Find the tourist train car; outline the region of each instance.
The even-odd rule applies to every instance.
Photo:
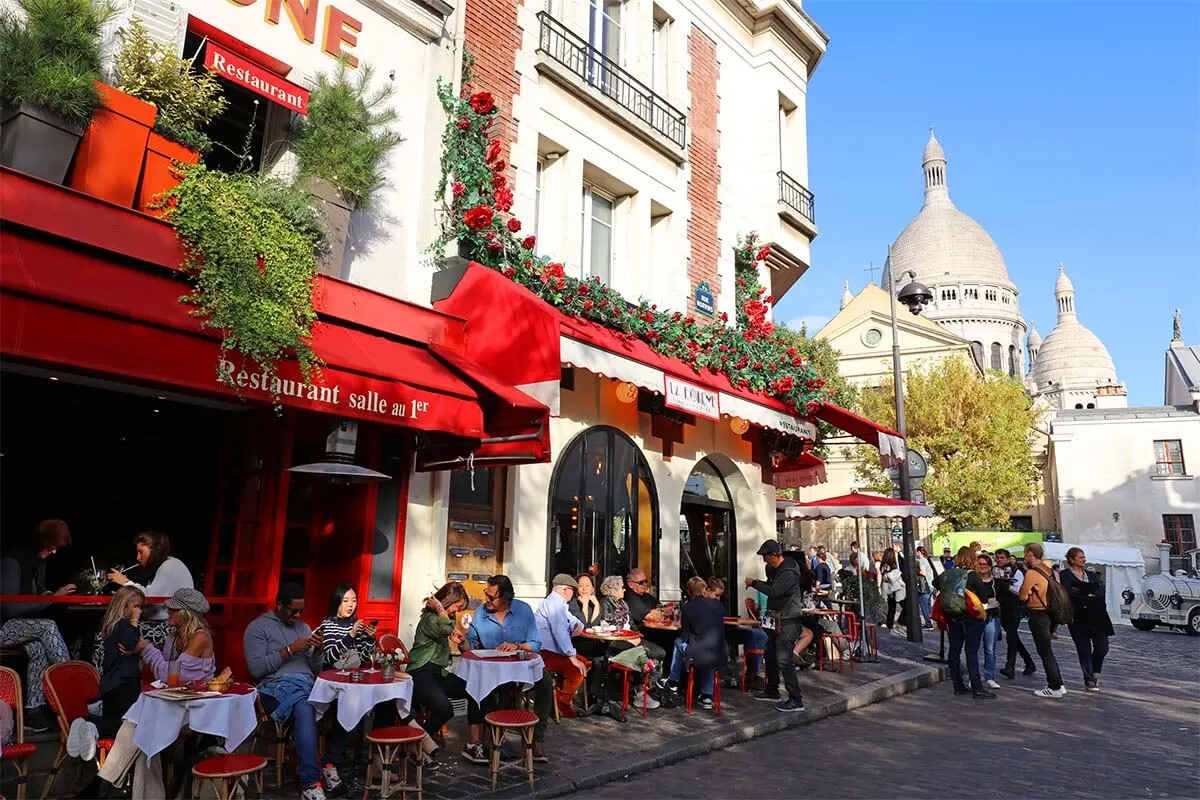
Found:
[[[1126,588],[1122,595],[1124,602],[1121,612],[1137,630],[1150,631],[1158,624],[1182,629],[1191,635],[1200,636],[1200,549],[1188,551],[1186,555],[1186,568],[1176,571],[1174,575],[1164,572],[1144,578],[1144,590],[1138,595],[1130,588]]]

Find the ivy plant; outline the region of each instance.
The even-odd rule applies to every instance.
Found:
[[[222,332],[222,355],[234,350],[257,364],[270,378],[276,377],[279,360],[294,356],[306,382],[311,381],[320,363],[309,343],[316,316],[312,301],[317,277],[317,253],[324,245],[316,210],[303,204],[316,202],[299,190],[245,173],[230,175],[195,165],[181,168],[182,183],[164,193],[161,206],[186,248],[184,267],[193,283],[192,292],[180,300],[195,307],[192,312],[205,326]],[[278,402],[278,381],[271,381],[270,392]]]

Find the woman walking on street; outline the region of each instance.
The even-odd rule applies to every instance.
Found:
[[[1074,621],[1068,627],[1076,647],[1084,681],[1085,691],[1098,691],[1098,681],[1109,646],[1107,639],[1115,633],[1106,607],[1104,584],[1096,572],[1085,569],[1086,559],[1084,551],[1078,547],[1071,547],[1066,554],[1067,568],[1060,571],[1060,582],[1071,599],[1074,613]]]
[[[896,610],[899,609],[901,622],[906,619],[906,590],[902,574],[899,568],[895,552],[892,548],[888,548],[882,554],[882,579],[881,592],[887,599],[888,606],[887,623],[886,628],[893,629],[896,623]]]
[[[983,685],[979,665],[979,653],[985,626],[985,620],[974,618],[967,613],[947,620],[947,631],[949,642],[949,669],[954,688],[955,695],[973,694],[975,699],[989,699],[997,696]],[[939,591],[953,591],[952,587],[958,582],[963,580],[962,573],[966,571],[965,590],[973,593],[986,605],[990,589],[982,580],[976,570],[976,556],[971,547],[963,546],[959,550],[955,560],[955,567],[947,570],[938,578]],[[970,689],[963,681],[961,657],[965,650]]]
[[[979,553],[976,562],[976,570],[985,589],[985,594],[978,595],[985,606],[987,616],[984,621],[983,640],[983,676],[985,686],[989,689],[1001,688],[996,679],[996,647],[1002,635],[1000,615],[1000,607],[996,583],[992,574],[992,556],[986,553]]]

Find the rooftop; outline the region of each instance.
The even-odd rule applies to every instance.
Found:
[[[1200,420],[1200,413],[1184,408],[1179,408],[1168,406],[1154,406],[1150,407],[1117,408],[1107,409],[1073,409],[1059,411],[1055,417],[1055,422],[1084,421],[1094,421],[1114,419],[1151,419],[1174,418],[1192,418]]]

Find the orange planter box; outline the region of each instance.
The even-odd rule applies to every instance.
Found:
[[[79,146],[67,182],[69,187],[122,206],[132,207],[150,132],[157,114],[155,106],[97,81],[102,103],[94,114]]]
[[[147,213],[153,213],[150,206],[157,196],[179,184],[180,180],[174,171],[174,163],[193,164],[198,162],[200,156],[197,152],[169,140],[155,132],[151,132],[146,150],[140,186],[137,195],[137,209]]]

